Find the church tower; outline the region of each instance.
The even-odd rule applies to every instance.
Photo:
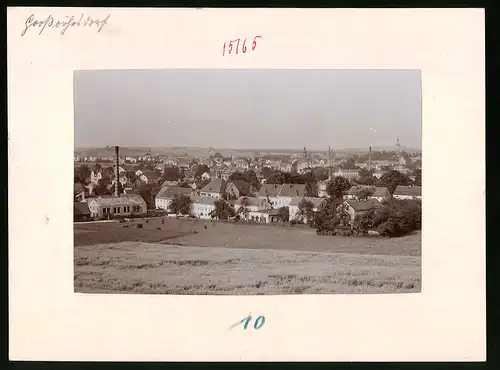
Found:
[[[397,142],[396,147],[398,155],[399,157],[401,150],[400,145],[399,138],[397,138]]]

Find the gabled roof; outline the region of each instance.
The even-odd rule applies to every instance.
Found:
[[[177,186],[179,183],[179,181],[173,180],[166,180],[168,181],[164,181],[161,185],[162,187],[169,186]]]
[[[267,196],[272,197],[276,197],[281,189],[282,185],[274,184],[262,184],[258,194],[259,197],[265,197]]]
[[[360,192],[361,190],[368,189],[373,191],[372,197],[390,197],[390,193],[386,187],[379,187],[363,185],[359,185],[355,186],[352,186],[349,190],[347,194],[350,195],[357,196]]]
[[[397,186],[397,187],[393,195],[397,195],[414,196],[421,196],[421,187],[419,186]]]
[[[220,199],[209,197],[200,197],[195,200],[194,199],[194,203],[198,204],[207,205],[214,205],[215,201],[216,201]]]
[[[246,196],[248,206],[256,206],[258,207],[265,206],[266,200],[261,198],[247,197]],[[235,200],[232,202],[231,203],[235,205],[242,205],[242,202],[245,197],[240,197],[239,199]]]
[[[140,205],[142,206],[145,202],[143,198],[139,195],[133,194],[122,194],[118,197],[112,196],[99,196],[93,199],[99,206],[112,206],[133,205]]]
[[[381,203],[377,200],[372,198],[365,201],[351,200],[347,200],[346,203],[350,205],[356,212],[361,211],[366,211],[371,209],[377,207],[381,206]]]
[[[305,194],[306,189],[306,185],[304,184],[283,184],[278,194],[278,196],[285,197],[303,197]]]
[[[207,184],[202,190],[201,188],[201,192],[213,193],[217,193],[221,194],[225,192],[227,188],[227,183],[224,179],[216,178],[211,180],[209,184]]]
[[[234,185],[238,190],[241,196],[246,196],[250,194],[252,189],[251,185],[249,184],[244,180],[240,180],[235,180],[229,183],[228,186],[229,189],[229,186]]]
[[[311,201],[314,207],[314,208],[318,208],[321,204],[321,203],[325,201],[325,199],[324,198],[306,197],[294,197],[290,203],[289,206],[298,206],[302,200]]]
[[[173,186],[166,186],[161,188],[161,189],[156,196],[156,198],[172,199],[173,198],[177,195],[184,195],[188,196],[189,195],[194,191],[190,188],[179,187]]]
[[[152,171],[145,171],[144,170],[143,175],[147,177],[145,178],[152,179],[157,179],[161,177],[161,175],[156,172]]]
[[[74,203],[74,215],[90,215],[90,211],[88,205],[88,203],[82,202],[76,202],[78,203]]]

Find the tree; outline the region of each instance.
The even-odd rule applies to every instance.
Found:
[[[326,180],[329,176],[329,169],[324,167],[318,167],[313,170],[313,171],[316,181],[319,182]]]
[[[341,165],[342,169],[354,169],[355,167],[355,160],[352,156],[351,158],[349,158]]]
[[[126,170],[126,175],[127,179],[131,182],[135,182],[137,179],[137,177],[134,171],[132,171],[128,170],[127,172]]]
[[[87,179],[89,179],[91,174],[91,170],[90,169],[87,165],[83,164],[84,165],[80,165],[75,171],[75,182],[87,183],[88,182]]]
[[[396,170],[391,171],[383,174],[380,179],[379,182],[382,186],[387,187],[391,195],[392,195],[397,187],[401,185],[406,186],[410,185],[411,181],[408,176]]]
[[[305,218],[309,224],[313,219],[314,213],[313,208],[314,210],[314,204],[310,201],[303,198],[300,202],[298,206],[298,215],[300,219]]]
[[[190,188],[189,184],[185,182],[182,182],[178,184],[179,187],[186,188]]]
[[[219,199],[214,202],[215,209],[209,213],[212,218],[221,219],[228,219],[231,217],[235,216],[235,211],[231,204],[226,201],[222,199]]]
[[[318,232],[332,232],[339,226],[348,226],[350,222],[350,216],[347,211],[347,207],[343,202],[341,198],[328,198],[323,202],[319,208],[318,212],[315,213],[313,219],[313,223],[316,228]]]
[[[333,179],[327,186],[327,192],[330,196],[331,198],[336,199],[341,199],[345,193],[346,191],[350,189],[351,185],[348,179],[344,177],[340,176],[337,176],[333,178]]]
[[[195,179],[201,179],[201,176],[206,172],[210,172],[210,169],[208,165],[204,164],[200,165],[197,165],[195,172],[195,176],[194,174]]]
[[[103,177],[103,178],[99,180],[97,185],[94,190],[94,192],[96,196],[103,195],[111,195],[112,192],[107,187],[110,183],[111,185],[111,181],[109,178],[105,177]]]
[[[280,207],[278,211],[279,212],[278,216],[281,221],[284,222],[288,222],[289,220],[289,207],[285,206],[281,207]]]
[[[218,153],[215,153],[213,157],[216,158],[221,158],[222,160],[223,157],[220,152],[216,152]]]
[[[243,180],[245,181],[253,187],[257,189],[259,189],[260,185],[259,181],[255,172],[256,171],[250,170],[246,170],[248,171],[242,172],[237,171],[232,173],[229,178],[230,181]]]
[[[360,185],[374,185],[377,181],[377,179],[375,177],[371,176],[369,177],[358,177],[355,182]]]
[[[418,200],[405,200],[391,199],[382,206],[374,211],[372,224],[371,226],[377,229],[380,235],[392,237],[405,235],[415,230],[420,230],[421,226],[421,202]]]
[[[318,197],[318,190],[317,183],[315,182],[308,182],[307,184],[306,182],[306,187],[305,192],[306,196],[311,197]]]
[[[171,212],[177,215],[189,215],[191,211],[191,205],[192,201],[190,197],[186,195],[175,195],[170,204],[169,208],[170,212]]]
[[[413,176],[415,176],[414,185],[419,186],[423,185],[422,184],[421,179],[421,169],[417,169],[413,172]]]
[[[206,180],[198,180],[196,183],[197,189],[201,189],[203,188],[210,183],[210,180],[208,179],[204,179]]]
[[[143,198],[146,203],[148,209],[152,209],[155,208],[154,205],[154,198],[152,195],[152,190],[150,186],[146,185],[145,185],[141,187],[139,191],[139,195]]]
[[[180,172],[178,167],[176,166],[166,166],[164,167],[163,180],[166,181],[178,181],[180,176]]]
[[[243,217],[245,220],[249,218],[248,217],[250,211],[248,207],[250,202],[249,203],[249,199],[247,197],[243,197],[241,201],[241,205],[239,209],[238,210],[238,215],[243,215]]]
[[[360,178],[367,177],[372,177],[374,172],[373,170],[369,170],[366,168],[361,168],[358,174],[358,175]]]
[[[374,209],[370,209],[365,213],[361,214],[357,214],[354,219],[353,225],[353,229],[357,234],[361,235],[365,235],[368,231],[368,230],[372,228],[374,223],[374,217],[375,213]]]
[[[261,170],[261,174],[266,180],[273,174],[273,170],[271,168],[267,167],[263,167]]]

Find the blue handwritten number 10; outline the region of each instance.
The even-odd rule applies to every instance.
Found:
[[[257,330],[261,328],[264,325],[265,321],[265,317],[263,316],[259,316],[255,321],[253,327]],[[250,315],[241,320],[240,322],[236,323],[233,327],[238,325],[242,323],[244,323],[243,329],[244,328],[246,330],[252,319],[252,316]]]

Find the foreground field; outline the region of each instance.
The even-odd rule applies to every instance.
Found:
[[[419,292],[421,288],[420,273],[420,257],[357,254],[349,253],[326,253],[236,248],[184,247],[171,245],[130,242],[75,247],[75,292],[106,293],[188,294],[303,294],[326,293],[390,293]]]
[[[419,232],[400,238],[357,237],[353,238],[337,236],[318,236],[313,228],[305,227],[254,226],[229,223],[215,223],[210,221],[166,219],[163,225],[160,219],[147,221],[136,221],[126,224],[112,223],[90,224],[75,224],[75,246],[107,243],[134,242],[163,243],[190,246],[215,247],[255,249],[273,249],[318,252],[330,252],[401,256],[420,256],[421,250],[421,236]],[[137,223],[143,223],[143,229],[136,228]]]

